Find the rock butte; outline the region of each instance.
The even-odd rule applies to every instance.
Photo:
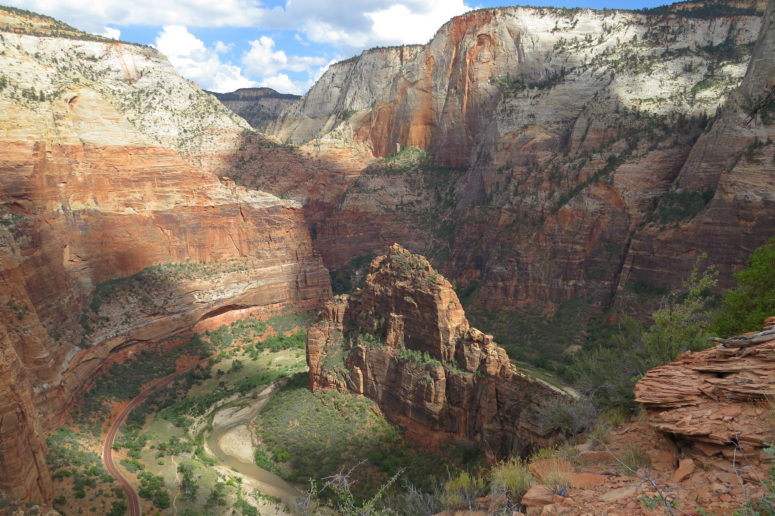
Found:
[[[493,342],[493,338],[470,326],[451,284],[438,274],[425,259],[393,244],[386,255],[374,258],[363,288],[348,296],[340,296],[326,305],[322,322],[312,327],[308,334],[307,359],[310,369],[311,389],[328,388],[347,389],[375,400],[390,421],[405,427],[408,438],[434,448],[444,441],[455,439],[476,442],[489,456],[502,457],[525,453],[534,447],[548,444],[555,435],[540,426],[541,405],[564,398],[561,391],[537,380],[519,374],[503,349]]]

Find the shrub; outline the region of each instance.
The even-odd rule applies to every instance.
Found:
[[[660,198],[656,208],[650,218],[654,221],[660,224],[668,224],[690,219],[697,215],[710,201],[713,197],[715,192],[711,190],[703,191],[691,191],[669,192]]]
[[[169,492],[166,490],[163,477],[154,474],[149,472],[141,472],[138,476],[140,483],[140,487],[138,494],[143,498],[150,500],[154,506],[160,509],[167,509],[170,505],[170,499]]]
[[[484,479],[474,476],[464,470],[456,476],[449,479],[444,485],[442,495],[442,501],[447,508],[454,509],[473,509],[474,500],[479,497],[484,493],[485,484]]]
[[[124,516],[128,508],[126,502],[122,501],[114,501],[112,504],[107,516]]]
[[[562,400],[553,400],[540,407],[539,423],[545,430],[558,432],[565,438],[578,434],[590,428],[596,420],[597,415],[596,410],[591,402],[588,398],[585,397],[569,402]]]
[[[720,312],[714,321],[713,330],[719,335],[725,337],[742,333],[746,331],[753,331],[760,330],[764,319],[769,316],[775,315],[775,237],[770,241],[756,249],[749,258],[748,267],[734,275],[738,285],[735,289],[728,291],[724,298]]]
[[[528,466],[523,459],[515,457],[507,461],[501,462],[493,466],[491,470],[491,485],[495,498],[501,493],[505,493],[509,499],[518,502],[530,487],[533,481],[533,477],[528,468]]]
[[[628,446],[618,458],[620,462],[619,467],[622,473],[629,475],[633,475],[640,469],[651,465],[650,457],[640,445],[633,443]]]
[[[544,473],[542,477],[542,483],[548,487],[553,493],[565,495],[571,486],[571,480],[572,472],[565,468],[561,467],[549,467]],[[558,460],[555,464],[561,464]]]

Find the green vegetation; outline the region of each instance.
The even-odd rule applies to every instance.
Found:
[[[584,344],[584,336],[579,331],[591,318],[591,309],[583,299],[577,298],[559,305],[554,315],[549,317],[540,311],[527,309],[521,312],[500,310],[496,311],[485,310],[475,304],[466,307],[469,318],[474,326],[493,334],[497,342],[505,348],[512,359],[527,362],[540,368],[562,372],[572,357],[565,352],[569,346]]]
[[[67,482],[71,484],[75,499],[82,499],[88,496],[90,500],[109,492],[114,480],[103,467],[100,457],[95,453],[89,450],[90,439],[88,435],[79,434],[65,427],[61,427],[51,434],[46,440],[49,452],[47,459],[49,469],[53,472],[52,477],[55,482]],[[66,500],[62,497],[59,501],[64,504]]]
[[[708,338],[711,333],[711,318],[710,309],[715,299],[707,293],[717,284],[717,271],[711,267],[700,273],[699,262],[684,285],[684,292],[672,294],[665,299],[661,308],[651,314],[652,325],[646,328],[634,319],[623,316],[616,333],[579,353],[574,356],[574,361],[565,372],[583,392],[589,395],[597,407],[603,410],[618,409],[633,410],[635,406],[632,390],[635,381],[652,368],[672,361],[681,353],[688,350],[696,351],[709,346]]]
[[[669,192],[660,198],[656,207],[650,216],[650,220],[662,224],[669,224],[691,219],[701,212],[714,196],[715,190],[706,190],[701,192],[697,191],[683,191]]]
[[[451,509],[466,509],[471,510],[475,508],[474,503],[475,499],[484,495],[485,484],[485,480],[480,477],[472,475],[466,471],[462,471],[455,476],[450,478],[444,485],[441,499],[445,506]]]
[[[502,495],[506,496],[511,505],[520,503],[523,495],[531,486],[533,482],[533,478],[527,463],[524,459],[518,457],[514,457],[510,459],[493,465],[490,471],[490,478],[493,494],[495,498]]]
[[[432,357],[426,352],[422,352],[415,350],[403,348],[396,351],[396,355],[401,359],[411,363],[423,366],[428,366],[437,367],[442,366],[441,361]]]
[[[169,492],[165,486],[163,477],[154,474],[149,472],[141,472],[138,476],[140,483],[140,488],[138,491],[139,496],[152,502],[155,507],[162,510],[168,508],[171,504]]]
[[[451,468],[479,463],[480,456],[472,450],[451,445],[442,452],[442,457],[403,443],[399,432],[382,418],[375,403],[367,398],[337,391],[311,392],[307,387],[307,374],[301,373],[296,376],[268,401],[256,421],[258,437],[264,445],[260,455],[261,467],[281,472],[283,476],[292,481],[305,483],[311,480],[320,485],[321,479],[334,475],[342,469],[352,468],[366,457],[367,462],[353,471],[354,495],[357,500],[365,500],[377,493],[381,485],[403,468],[402,478],[426,489],[431,489],[435,478],[444,473],[437,468],[440,459]]]
[[[727,292],[725,296],[719,313],[716,317],[713,328],[718,335],[726,337],[749,331],[756,331],[761,330],[764,319],[769,316],[775,315],[775,237],[755,250],[750,257],[746,268],[735,274],[737,287]]]

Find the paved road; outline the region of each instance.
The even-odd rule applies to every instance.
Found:
[[[121,426],[125,421],[132,410],[150,397],[154,393],[170,385],[178,375],[182,374],[195,367],[208,361],[204,360],[191,367],[181,371],[173,373],[155,381],[130,402],[112,423],[104,442],[103,451],[103,461],[108,472],[111,475],[118,481],[127,498],[128,507],[130,516],[141,516],[142,513],[137,493],[132,485],[122,474],[115,465],[113,461],[113,444]]]

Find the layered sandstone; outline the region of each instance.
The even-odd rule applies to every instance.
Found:
[[[407,437],[434,447],[443,441],[453,439],[475,441],[488,455],[500,457],[524,453],[532,447],[546,444],[553,435],[541,425],[540,409],[543,404],[564,397],[561,391],[519,373],[504,351],[491,337],[470,326],[460,303],[450,284],[434,270],[425,259],[393,244],[386,255],[374,258],[364,287],[348,297],[342,296],[329,303],[323,313],[323,321],[309,330],[307,352],[311,387],[347,389],[375,400],[389,420],[406,428]]]
[[[0,10],[1,47],[0,128],[0,389],[0,489],[16,500],[49,501],[53,495],[46,467],[43,438],[62,421],[68,406],[114,353],[187,330],[199,322],[230,311],[316,307],[330,295],[328,275],[314,250],[300,204],[241,187],[192,164],[195,154],[180,155],[188,150],[225,152],[248,126],[212,98],[184,79],[153,49],[94,38],[46,19]]]
[[[674,362],[651,370],[635,385],[636,400],[644,406],[650,423],[658,430],[696,442],[720,446],[739,446],[745,449],[753,447],[763,448],[772,438],[772,428],[770,399],[775,391],[775,333],[759,337],[765,342],[744,347],[719,345],[705,351],[684,353]],[[775,318],[771,318],[766,329],[771,330],[775,327]]]
[[[460,285],[475,287],[481,303],[492,309],[539,308],[548,314],[558,304],[580,298],[599,308],[617,303],[633,311],[648,301],[637,292],[678,289],[699,256],[706,252],[721,272],[721,286],[727,286],[750,252],[775,232],[772,215],[773,117],[761,109],[752,120],[741,106],[767,97],[770,60],[775,48],[760,17],[766,2],[736,2],[717,5],[687,4],[645,12],[510,8],[477,10],[446,23],[427,45],[373,50],[331,67],[308,93],[267,128],[277,138],[298,142],[327,171],[327,147],[390,157],[398,148],[416,147],[432,154],[427,166],[392,170],[388,158],[360,171],[324,174],[335,178],[339,194],[323,193],[313,181],[281,182],[282,192],[305,200],[309,220],[314,220],[318,245],[329,268],[343,268],[355,256],[372,252],[388,241],[399,241],[431,258]],[[271,189],[271,182],[248,166],[234,173]]]

